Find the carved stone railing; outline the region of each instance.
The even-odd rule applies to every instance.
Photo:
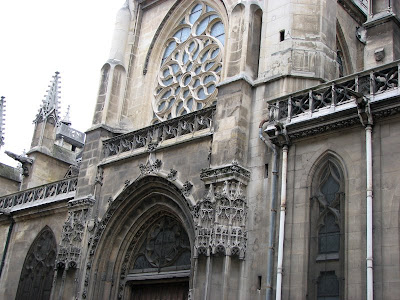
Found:
[[[76,177],[66,179],[33,188],[25,190],[24,191],[0,197],[0,209],[10,209],[34,206],[50,202],[53,200],[57,200],[65,198],[70,195],[76,191],[77,182],[78,178]]]
[[[356,107],[355,99],[356,95],[363,95],[372,98],[381,94],[398,89],[399,85],[398,81],[400,64],[398,60],[390,64],[341,78],[328,83],[272,100],[268,101],[269,105],[269,120],[270,124],[276,122],[284,124],[289,124],[303,121],[318,117],[338,111],[354,107]]]
[[[215,106],[211,106],[211,107],[201,110],[179,117],[156,124],[150,126],[136,131],[114,137],[103,142],[104,156],[105,158],[142,148],[148,148],[150,151],[152,147],[156,148],[158,144],[168,140],[195,133],[199,131],[207,129],[212,131],[213,125],[213,118],[215,110]]]

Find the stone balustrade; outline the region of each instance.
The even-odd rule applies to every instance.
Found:
[[[103,142],[104,157],[106,158],[142,148],[151,150],[161,144],[165,141],[174,139],[180,137],[193,135],[197,132],[204,130],[212,131],[213,127],[213,118],[215,110],[215,105],[207,108],[156,124],[129,133],[116,136]]]
[[[69,198],[73,198],[75,194],[78,178],[76,177],[72,177],[70,178],[61,180],[44,185],[29,189],[16,193],[0,197],[0,209],[5,209],[14,210],[31,207],[55,201]]]
[[[364,96],[372,102],[378,100],[383,100],[387,98],[387,93],[398,89],[399,85],[398,81],[400,65],[399,61],[348,76],[320,85],[275,99],[268,101],[269,105],[269,124],[278,122],[286,125],[304,121],[330,114],[338,111],[356,107],[355,98]]]

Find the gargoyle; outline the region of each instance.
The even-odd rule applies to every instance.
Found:
[[[22,173],[23,176],[29,176],[29,168],[33,163],[33,159],[23,155],[18,155],[9,151],[5,151],[5,155],[6,153],[8,156],[21,163],[22,165],[23,172]]]

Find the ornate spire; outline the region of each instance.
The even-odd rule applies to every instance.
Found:
[[[5,98],[6,97],[2,96],[0,98],[0,147],[4,145],[4,137],[5,129],[4,131],[5,121],[5,102],[6,104]]]
[[[55,72],[55,74],[49,86],[49,90],[46,91],[47,93],[44,100],[34,121],[36,123],[40,122],[52,116],[54,119],[55,123],[57,123],[59,119],[59,101],[60,95],[59,97],[60,89],[60,79],[59,72]]]
[[[70,105],[68,105],[66,113],[61,122],[68,126],[72,125],[71,124],[70,117]]]

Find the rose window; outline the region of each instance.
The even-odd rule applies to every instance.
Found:
[[[223,49],[225,36],[224,26],[220,17],[213,8],[202,3],[196,3],[175,29],[173,36],[166,41],[160,69],[157,78],[157,86],[154,93],[153,105],[154,117],[152,123],[156,123],[192,112],[206,107],[215,103],[217,94],[216,86],[219,81],[222,65]]]

